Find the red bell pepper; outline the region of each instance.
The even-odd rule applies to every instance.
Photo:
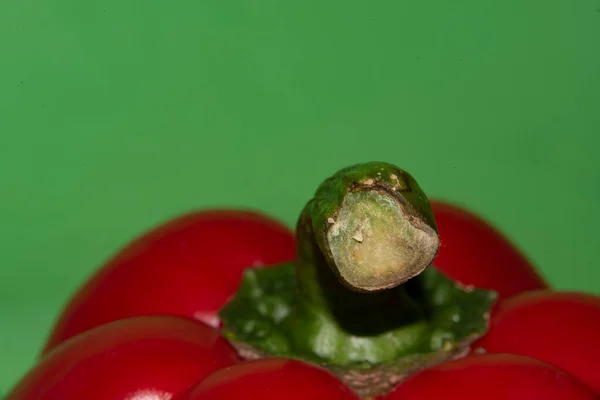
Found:
[[[600,392],[595,335],[600,326],[600,298],[591,294],[552,292],[530,263],[501,233],[477,216],[454,206],[429,200],[415,179],[407,172],[389,163],[373,162],[346,167],[322,182],[299,216],[295,234],[265,214],[232,210],[205,210],[174,219],[135,240],[119,252],[81,287],[62,313],[38,363],[18,382],[4,400],[77,399],[146,400],[191,400],[236,398],[387,399],[436,399],[440,397],[471,399],[545,398],[596,399]],[[480,355],[482,349],[491,353],[513,353]]]

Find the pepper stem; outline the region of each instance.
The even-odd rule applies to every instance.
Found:
[[[313,225],[313,232],[299,228],[298,242],[300,247],[315,239],[304,237],[302,233],[314,235],[328,265],[344,285],[356,291],[373,292],[392,288],[401,284],[422,272],[435,259],[439,246],[439,240],[429,202],[415,180],[406,172],[390,164],[378,162],[372,162],[353,166],[342,170],[328,180],[317,190],[314,200],[308,203],[308,212]],[[299,252],[299,258],[306,258],[304,252]]]
[[[466,289],[429,266],[436,256],[440,243],[434,218],[428,199],[410,174],[388,163],[371,162],[344,168],[323,182],[303,210],[297,224],[297,256],[295,262],[261,269],[248,269],[234,298],[221,311],[223,333],[238,349],[243,358],[271,356],[296,357],[322,364],[333,371],[365,398],[383,393],[409,374],[427,365],[467,354],[470,343],[487,330],[487,316],[494,299],[493,293],[477,289]]]
[[[437,251],[439,242],[436,232],[427,225],[405,213],[401,204],[388,194],[373,190],[362,190],[348,193],[340,210],[337,220],[329,219],[332,225],[327,232],[327,241],[335,264],[344,282],[354,289],[364,291],[377,291],[394,287],[422,272],[431,262]]]

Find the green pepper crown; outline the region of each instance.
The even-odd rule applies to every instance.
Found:
[[[237,348],[241,356],[248,359],[275,356],[304,359],[329,368],[364,398],[385,393],[406,376],[426,366],[468,354],[471,343],[487,331],[489,311],[497,295],[491,291],[463,287],[430,266],[440,246],[435,220],[428,199],[412,176],[396,166],[381,162],[370,162],[344,168],[323,182],[301,213],[297,226],[297,258],[294,263],[246,270],[237,293],[221,311],[223,335]]]

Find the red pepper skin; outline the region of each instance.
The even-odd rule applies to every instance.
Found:
[[[438,365],[420,372],[408,378],[385,397],[385,400],[404,400],[408,399],[429,400],[449,399],[472,400],[510,400],[533,399],[556,400],[597,400],[598,398],[592,389],[576,378],[558,368],[531,358],[506,354],[486,354],[473,356]]]
[[[274,219],[256,212],[237,210],[208,209],[187,214],[166,222],[132,241],[96,272],[74,295],[63,310],[45,346],[47,351],[68,338],[104,323],[129,317],[156,314],[176,315],[200,320],[212,326],[218,326],[217,312],[236,291],[245,267],[267,265],[293,260],[295,256],[295,239],[293,231]]]
[[[221,400],[244,399],[277,400],[285,399],[290,400],[360,400],[357,396],[336,377],[329,372],[315,365],[295,360],[280,358],[269,358],[255,361],[250,361],[217,371],[205,379],[183,396],[179,397],[175,400]]]
[[[220,337],[218,331],[200,322],[178,317],[162,316],[147,316],[118,321],[93,329],[64,342],[48,353],[15,386],[4,400],[40,400],[44,399],[77,400],[101,400],[168,399],[183,392],[212,372],[239,362],[236,352],[225,340]]]
[[[498,230],[489,223],[474,213],[458,206],[439,200],[432,200],[431,204],[437,224],[439,236],[441,240],[441,246],[433,264],[451,278],[459,281],[464,284],[486,289],[492,289],[498,292],[499,298],[506,298],[527,291],[548,288],[547,284],[529,260]]]
[[[523,294],[501,301],[492,315],[489,332],[473,346],[481,346],[491,353],[512,353],[536,358],[557,366],[585,381],[600,394],[600,345],[598,341],[600,330],[600,296],[575,292],[554,292],[547,289]]]

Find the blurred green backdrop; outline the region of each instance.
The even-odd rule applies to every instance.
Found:
[[[130,238],[157,223],[191,208],[225,205],[259,208],[291,224],[321,179],[344,165],[369,160],[391,161],[411,171],[431,197],[443,197],[466,204],[495,222],[537,263],[553,286],[600,293],[599,241],[595,226],[599,222],[600,164],[596,159],[600,137],[600,3],[596,0],[390,1],[323,0],[147,1],[2,0],[0,10],[0,391],[6,390],[30,366],[62,304],[87,275]]]

